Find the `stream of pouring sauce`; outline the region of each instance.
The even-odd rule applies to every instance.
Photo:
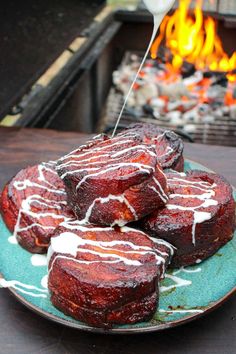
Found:
[[[163,19],[166,14],[172,7],[175,1],[176,0],[144,0],[144,2],[148,10],[152,13],[154,22],[152,35],[147,49],[139,68],[131,85],[125,99],[117,120],[117,121],[114,129],[112,135],[113,138],[115,134],[121,118],[126,105],[133,88],[136,81],[144,64],[150,50],[152,43],[153,42],[155,38],[160,25]]]

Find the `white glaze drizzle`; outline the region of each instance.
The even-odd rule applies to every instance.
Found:
[[[174,274],[172,275],[176,275],[182,272],[187,273],[197,273],[201,272],[201,268],[200,267],[195,269],[188,269],[182,266],[183,267],[179,267],[181,268],[176,271],[172,273]]]
[[[110,241],[100,241],[83,238],[71,231],[65,231],[56,237],[52,238],[48,253],[48,263],[54,253],[57,253],[52,262],[49,272],[50,273],[53,268],[54,264],[57,259],[64,259],[71,260],[78,263],[85,264],[108,263],[112,264],[121,262],[129,266],[133,266],[138,267],[143,265],[142,260],[134,259],[130,255],[140,255],[140,257],[144,256],[147,254],[154,256],[156,260],[156,264],[161,266],[161,277],[164,273],[165,269],[166,258],[169,254],[152,247],[138,245],[130,241],[117,240],[113,239]],[[115,229],[109,227],[101,228],[97,227],[91,228],[85,225],[81,225],[74,221],[71,221],[66,223],[62,223],[67,229],[85,232],[95,232],[99,230],[104,232],[113,230]],[[87,261],[79,258],[79,253],[89,253],[95,256],[95,259]],[[127,227],[120,228],[120,232],[131,232],[140,233],[146,236],[142,231],[137,230]],[[160,244],[165,245],[172,251],[171,245],[160,239]],[[158,244],[158,240],[154,241]],[[115,253],[117,252],[122,254],[122,255]],[[93,247],[97,250],[91,249]]]
[[[92,213],[94,207],[97,202],[104,204],[110,202],[111,200],[115,200],[120,202],[121,204],[124,203],[128,208],[134,217],[135,221],[136,219],[137,221],[138,217],[135,210],[128,201],[123,194],[121,195],[110,195],[106,197],[102,198],[103,197],[98,198],[97,197],[89,207],[86,213],[85,217],[82,222],[89,222],[90,217]],[[122,226],[124,225],[124,221],[121,220],[116,222],[117,225]]]
[[[64,213],[57,214],[50,212],[33,212],[31,209],[32,205],[38,204],[49,209],[53,209],[62,210],[62,205],[66,205],[66,200],[53,200],[53,198],[49,199],[37,194],[33,194],[22,200],[21,206],[19,210],[16,223],[13,234],[13,235],[7,239],[11,243],[17,243],[17,238],[15,237],[20,237],[20,232],[26,231],[31,229],[36,226],[45,230],[55,229],[55,226],[45,225],[40,224],[40,218],[49,216],[54,219],[68,220],[69,219],[62,214]],[[38,166],[38,182],[32,181],[30,179],[26,179],[22,181],[14,181],[13,186],[15,189],[20,191],[25,190],[28,188],[35,188],[43,190],[46,192],[50,192],[54,194],[64,196],[66,193],[64,189],[56,189],[47,179],[44,172],[45,171],[49,172],[53,174],[57,174],[53,167],[55,163],[52,161],[49,163],[43,163]],[[21,224],[21,219],[23,214],[31,217],[34,219],[39,220],[29,225],[22,227]]]
[[[125,255],[138,253],[136,254],[144,255],[148,253],[154,255],[157,260],[157,264],[165,262],[164,258],[160,257],[156,253],[151,247],[134,245],[136,244],[128,241],[114,240],[105,242],[103,241],[97,241],[85,239],[71,232],[62,232],[59,236],[55,237],[51,240],[51,248],[52,252],[63,254],[69,254],[75,257],[79,253],[90,253],[97,256],[104,258],[115,258],[115,259],[123,262],[128,265],[132,265],[139,266],[143,264],[138,261],[130,259],[113,253],[103,253],[86,248],[81,248],[81,246],[93,246],[100,249],[110,251],[121,251],[119,248],[114,248],[117,246],[124,246],[129,248],[132,250],[126,250],[122,249],[122,253],[126,254]]]
[[[164,292],[174,289],[178,287],[189,286],[192,284],[192,281],[184,279],[181,278],[176,276],[177,275],[166,274],[165,277],[166,278],[170,279],[175,282],[174,283],[173,285],[165,286],[164,285],[160,287],[160,291],[161,293]]]
[[[170,251],[171,256],[173,256],[174,252],[174,250],[177,248],[175,247],[171,244],[168,242],[164,240],[155,238],[149,237],[153,242],[157,244],[166,246]]]
[[[166,203],[168,201],[168,197],[166,193],[164,191],[159,181],[154,177],[153,176],[153,180],[158,187],[160,191],[162,194],[162,200]]]
[[[8,238],[8,242],[12,244],[18,244],[17,240],[15,235],[10,236]]]
[[[174,310],[176,309],[172,310],[169,310],[159,309],[158,312],[163,313],[171,314],[178,313],[203,313],[204,311],[205,310],[197,309],[186,309]]]
[[[0,278],[0,286],[4,288],[13,288],[18,291],[27,295],[29,295],[35,297],[47,298],[47,296],[48,290],[39,288],[35,286],[31,285],[25,284],[16,280],[10,280],[8,281],[2,278],[1,280]],[[36,291],[35,293],[29,290],[33,290]]]
[[[48,289],[48,274],[46,274],[41,280],[41,284],[43,288]]]
[[[189,187],[205,192],[201,194],[189,194],[173,193],[169,195],[170,200],[168,204],[167,202],[166,208],[170,210],[189,211],[193,213],[192,239],[193,246],[196,244],[196,239],[195,235],[196,231],[196,225],[204,222],[211,219],[212,215],[211,212],[207,212],[200,210],[212,206],[218,206],[218,201],[211,198],[215,196],[215,190],[216,185],[215,183],[211,184],[207,182],[203,181],[192,181],[184,178],[174,177],[168,178],[168,183],[170,187],[175,187],[182,188]],[[196,206],[189,207],[185,206],[182,206],[178,204],[172,204],[172,200],[177,199],[175,198],[187,199],[191,200],[196,199],[202,202],[200,205]],[[187,174],[177,174],[181,177],[185,177]]]
[[[83,177],[79,183],[77,184],[76,189],[80,188],[83,183],[89,178],[93,177],[106,173],[110,171],[114,171],[121,168],[127,167],[131,167],[135,168],[141,172],[143,174],[150,174],[155,171],[154,167],[152,167],[152,166],[139,163],[129,162],[131,163],[126,163],[122,162],[124,163],[120,163],[112,165],[96,173],[89,174]],[[79,172],[77,171],[79,170],[75,171],[73,172]],[[122,178],[121,176],[120,179]],[[122,177],[125,178],[127,177]]]
[[[87,150],[77,149],[78,155],[73,152],[60,159],[60,162],[56,169],[63,172],[59,175],[63,180],[69,175],[81,173],[83,177],[81,178],[76,187],[76,191],[86,183],[87,179],[103,175],[111,171],[122,170],[122,174],[120,174],[119,179],[122,180],[129,178],[133,175],[144,174],[150,175],[155,172],[156,166],[152,165],[135,162],[124,162],[123,160],[129,153],[134,151],[136,154],[140,154],[144,153],[156,159],[157,157],[153,146],[149,146],[145,144],[140,144],[133,146],[126,147],[128,143],[133,144],[134,140],[129,138],[131,136],[118,136],[107,142],[108,141],[101,142],[97,145],[89,147]],[[122,204],[125,204],[133,216],[134,221],[138,219],[138,216],[135,209],[129,202],[123,193],[115,195],[113,193],[103,197],[96,197],[88,207],[81,224],[89,223],[94,208],[98,203],[103,204],[108,203],[115,200]],[[153,180],[156,186],[149,186],[159,197],[165,204],[167,202],[168,198],[158,180],[153,175]],[[115,224],[122,226],[128,221],[122,219],[120,220],[114,220],[113,226]],[[127,175],[126,173],[126,168],[129,168]],[[133,172],[129,172],[130,168],[132,168]],[[157,167],[160,172],[162,173],[161,169]],[[66,167],[66,171],[62,170]]]
[[[43,266],[47,265],[47,259],[46,255],[38,254],[33,254],[31,257],[31,264],[34,266]]]

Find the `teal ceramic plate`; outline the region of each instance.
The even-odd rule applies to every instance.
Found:
[[[169,271],[165,279],[161,284],[161,290],[159,308],[153,318],[148,322],[116,327],[110,330],[105,331],[109,333],[122,333],[147,332],[156,331],[176,326],[197,318],[219,306],[231,295],[236,291],[236,236],[234,239],[218,251],[214,256],[200,264],[193,266]],[[1,286],[7,286],[11,285],[10,290],[17,298],[21,302],[32,310],[49,319],[67,326],[79,329],[96,332],[105,332],[101,329],[90,327],[65,315],[52,306],[46,286],[47,267],[46,266],[46,257],[39,255],[33,255],[29,253],[16,244],[11,243],[11,235],[7,229],[2,219],[0,219],[0,259],[1,271],[3,279],[0,280]],[[185,170],[195,169],[208,170],[208,169],[194,162],[187,160],[185,163]],[[236,191],[234,188],[234,196],[236,200]]]

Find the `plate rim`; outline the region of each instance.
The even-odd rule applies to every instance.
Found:
[[[22,304],[27,308],[37,314],[46,319],[58,324],[71,328],[83,331],[104,334],[127,334],[148,333],[161,331],[183,325],[189,322],[193,321],[206,315],[218,308],[222,305],[236,293],[236,284],[231,290],[218,300],[205,307],[202,312],[190,314],[190,315],[180,319],[166,323],[161,323],[151,326],[144,327],[122,328],[112,328],[106,329],[97,327],[93,327],[85,324],[73,322],[67,319],[60,318],[55,315],[48,312],[33,304],[27,300],[21,295],[13,288],[10,287],[6,289]],[[196,164],[204,169],[209,172],[215,172],[202,164],[188,158],[185,158],[184,161]],[[1,272],[0,273],[0,278],[4,278]],[[235,191],[236,189],[233,185],[231,185]]]

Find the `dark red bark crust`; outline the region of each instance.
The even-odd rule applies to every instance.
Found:
[[[79,219],[84,219],[92,223],[97,224],[109,225],[116,224],[123,225],[127,223],[141,218],[153,211],[156,208],[164,205],[168,198],[166,194],[167,190],[166,178],[161,168],[157,162],[157,157],[154,148],[143,143],[139,137],[118,137],[111,139],[104,137],[103,141],[96,139],[75,151],[65,156],[59,160],[56,168],[60,177],[64,180],[68,196],[68,200]]]
[[[172,169],[177,171],[182,172],[184,168],[184,164],[183,151],[184,147],[182,139],[173,132],[168,130],[161,129],[157,125],[153,124],[143,123],[137,123],[131,125],[126,129],[119,134],[119,136],[127,136],[131,133],[132,134],[136,134],[141,137],[142,141],[147,144],[156,146],[156,151],[159,163],[163,169]]]
[[[5,187],[0,198],[0,210],[4,221],[11,232],[13,233],[16,227],[16,233],[17,239],[21,246],[33,253],[43,253],[47,251],[50,238],[55,228],[66,218],[75,216],[67,205],[64,185],[50,164],[41,164],[21,170]],[[29,212],[26,211],[28,204],[30,207]],[[38,170],[40,165],[43,170]],[[23,183],[26,183],[24,188]],[[49,213],[51,215],[44,215]],[[33,226],[30,225],[37,224]]]
[[[81,231],[75,222],[63,223],[55,232],[49,251],[51,258],[49,265],[49,288],[51,292],[51,302],[63,312],[90,325],[100,327],[110,327],[115,324],[122,324],[133,323],[151,318],[156,309],[158,301],[158,286],[160,278],[164,275],[166,266],[169,262],[171,250],[166,245],[155,243],[142,232],[128,228],[99,228],[86,225]],[[73,238],[80,240],[75,256],[67,250],[62,253],[58,252],[57,240],[66,232],[73,233]],[[119,257],[128,259],[128,264]],[[141,264],[131,264],[134,261]]]
[[[235,202],[232,195],[232,188],[224,178],[218,175],[201,171],[190,171],[185,178],[175,174],[168,173],[167,176],[170,191],[170,198],[166,207],[156,211],[144,219],[141,223],[146,232],[155,237],[161,238],[173,244],[177,249],[171,263],[171,267],[176,267],[185,266],[197,263],[211,256],[222,246],[228,242],[232,238],[235,227]],[[199,211],[210,212],[211,216],[209,220],[196,224],[195,235],[195,244],[194,246],[192,236],[193,228],[193,213],[190,211],[168,209],[168,204],[176,204],[187,207],[203,203],[197,199],[191,198],[172,198],[171,194],[185,194],[185,196],[192,194],[202,194],[204,192],[181,180],[188,180],[189,182],[198,181],[209,182],[210,185],[217,184],[213,189],[216,195],[211,198],[218,202],[218,204],[199,209]],[[181,181],[176,181],[176,185],[173,185],[173,180],[170,179],[173,177],[178,177]],[[184,187],[179,186],[182,183]]]

